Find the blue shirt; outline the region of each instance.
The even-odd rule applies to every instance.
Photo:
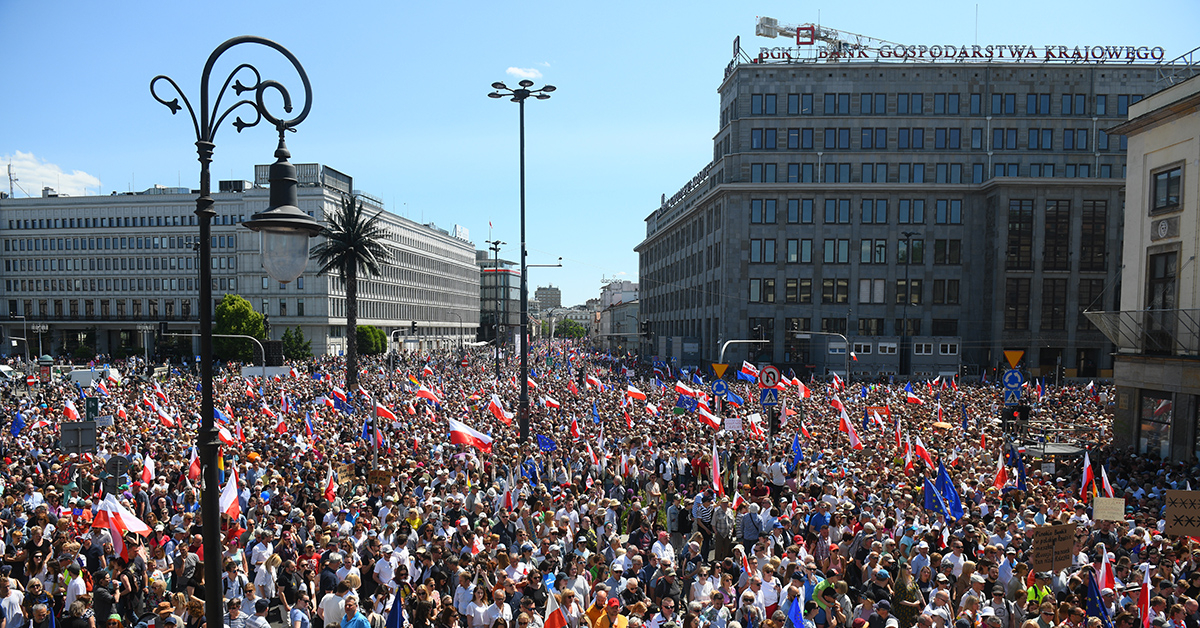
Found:
[[[341,624],[341,628],[370,628],[369,622],[361,612],[356,612],[353,617],[343,617]]]

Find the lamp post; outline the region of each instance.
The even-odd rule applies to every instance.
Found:
[[[494,352],[496,381],[500,380],[500,365],[499,361],[500,351],[500,336],[502,303],[507,300],[501,298],[507,296],[501,286],[501,275],[498,260],[498,254],[501,246],[508,243],[497,240],[484,241],[493,253],[493,276],[496,299],[496,304],[493,321],[494,325],[493,348]]]
[[[913,236],[919,235],[919,232],[911,231],[905,231],[901,233],[905,238],[905,258],[904,262],[905,276],[905,292],[903,306],[900,345],[900,374],[905,377],[911,374],[911,357],[908,345],[910,341],[908,336],[909,326],[907,315],[908,306],[911,300],[911,285],[909,279],[909,267],[911,263],[912,252],[911,241]]]
[[[14,318],[19,318],[22,320],[23,330],[23,334],[22,341],[25,346],[25,369],[28,370],[30,365],[28,337],[27,320],[26,315],[13,315]]]
[[[152,97],[175,113],[186,106],[193,125],[200,168],[200,184],[195,213],[199,223],[199,313],[202,396],[201,403],[201,424],[197,435],[198,457],[202,465],[203,485],[201,511],[204,522],[202,537],[204,555],[211,557],[221,557],[218,460],[219,436],[214,426],[212,332],[211,220],[216,213],[211,195],[210,170],[216,132],[230,114],[244,106],[256,115],[249,123],[236,116],[232,124],[239,131],[265,120],[275,127],[279,137],[275,163],[270,166],[270,207],[254,216],[245,226],[262,233],[263,265],[269,276],[286,284],[302,274],[308,259],[308,239],[320,231],[319,223],[296,207],[296,170],[287,160],[290,155],[284,142],[284,134],[306,118],[311,108],[311,86],[305,71],[292,53],[274,41],[254,36],[240,36],[225,41],[209,55],[200,78],[200,99],[198,112],[174,80],[164,75],[155,76],[149,84]],[[210,108],[210,76],[219,57],[229,49],[242,44],[257,44],[276,50],[292,64],[303,84],[305,104],[296,117],[282,120],[269,112],[264,102],[264,95],[271,90],[282,99],[284,112],[291,114],[293,107],[289,90],[277,81],[263,78],[258,69],[249,63],[238,64],[223,82]],[[217,622],[224,612],[221,585],[222,569],[221,560],[205,560],[205,616]],[[159,81],[165,81],[175,91],[176,97],[167,101],[155,91]],[[228,88],[239,100],[222,109],[222,98]],[[249,86],[234,78],[240,74],[253,79]],[[254,98],[239,98],[244,92],[253,92]]]
[[[557,89],[552,85],[547,85],[535,90],[530,89],[533,85],[532,81],[526,79],[519,81],[519,88],[508,88],[503,82],[495,82],[490,86],[497,91],[489,93],[488,97],[497,99],[507,97],[519,104],[519,167],[520,209],[520,310],[519,327],[521,336],[520,341],[520,369],[521,373],[518,417],[519,421],[519,439],[521,443],[527,442],[529,435],[528,352],[528,304],[526,268],[525,199],[525,154],[524,109],[525,100],[531,97],[540,100],[550,99],[550,93]]]

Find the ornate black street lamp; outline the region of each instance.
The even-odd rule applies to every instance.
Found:
[[[284,141],[284,134],[306,119],[311,107],[311,86],[305,71],[292,53],[274,41],[254,36],[240,36],[225,41],[210,54],[200,79],[199,119],[195,109],[174,80],[164,75],[155,76],[150,83],[151,96],[175,113],[186,106],[193,124],[200,165],[200,186],[195,211],[199,224],[199,313],[202,392],[201,423],[197,438],[203,481],[201,501],[205,586],[205,614],[209,622],[220,622],[224,614],[221,580],[222,579],[218,466],[219,435],[214,426],[212,336],[211,220],[216,213],[211,195],[210,170],[216,132],[229,115],[239,108],[248,107],[256,116],[248,123],[239,116],[232,123],[239,132],[264,120],[275,126],[279,136],[276,161],[270,168],[270,205],[266,211],[255,214],[246,226],[262,234],[263,265],[271,277],[282,282],[290,282],[302,273],[308,258],[308,238],[319,233],[320,225],[296,206],[296,170],[288,161],[289,154]],[[210,76],[217,60],[226,50],[241,44],[259,44],[276,50],[291,62],[304,85],[304,107],[294,119],[280,119],[270,113],[264,103],[264,94],[271,89],[282,98],[284,112],[291,114],[293,107],[289,91],[276,80],[264,80],[256,67],[247,63],[239,64],[223,82],[210,109]],[[158,81],[168,82],[178,96],[167,101],[156,93]],[[253,92],[254,98],[241,98],[227,108],[220,107],[227,89],[239,97],[246,92]],[[249,86],[234,78],[247,69],[253,80]]]
[[[496,82],[491,85],[496,91],[487,94],[492,98],[510,97],[510,100],[519,104],[520,136],[519,148],[520,160],[520,316],[519,322],[520,338],[520,393],[518,414],[519,430],[519,442],[526,443],[529,437],[528,350],[528,309],[525,224],[525,157],[524,102],[530,97],[540,100],[548,99],[556,88],[551,84],[532,91],[533,82],[527,79],[519,81],[519,87],[515,89],[509,88],[502,82]]]

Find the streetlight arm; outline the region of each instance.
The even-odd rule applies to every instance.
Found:
[[[718,363],[724,363],[724,355],[727,347],[732,344],[750,344],[769,343],[769,340],[728,340],[723,343],[719,354]]]

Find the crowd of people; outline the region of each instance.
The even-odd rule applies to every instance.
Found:
[[[507,358],[496,380],[492,353],[399,356],[394,364],[367,358],[352,390],[338,358],[316,358],[268,379],[223,363],[214,385],[223,442],[219,467],[226,496],[220,523],[202,519],[195,441],[200,422],[200,380],[183,368],[146,381],[114,363],[119,376],[85,387],[63,380],[3,390],[0,628],[186,627],[395,628],[401,623],[427,628],[1077,628],[1152,626],[1200,628],[1200,545],[1162,534],[1163,490],[1189,487],[1197,468],[1111,448],[1106,386],[1072,384],[1027,391],[1035,422],[1080,426],[1095,473],[1085,477],[1079,459],[1062,460],[1047,473],[1007,438],[999,421],[1001,389],[990,383],[939,377],[937,381],[860,383],[786,377],[779,393],[781,419],[774,435],[759,403],[758,384],[725,376],[733,395],[719,404],[711,397],[712,371],[676,372],[554,341],[531,350],[529,439],[519,438],[517,363]],[[58,427],[78,414],[83,397],[96,397],[115,425],[101,428],[96,454],[62,454]],[[1056,522],[1078,527],[1070,568],[1033,570],[1033,530]],[[221,560],[224,618],[204,616],[206,560]],[[1108,483],[1127,508],[1125,521],[1094,521],[1093,496],[1106,495]],[[218,524],[224,549],[220,557],[203,557],[202,531]],[[961,512],[929,494],[938,477],[954,487]],[[463,441],[452,433],[452,421],[467,425],[475,435]],[[117,456],[128,462],[110,477]]]

